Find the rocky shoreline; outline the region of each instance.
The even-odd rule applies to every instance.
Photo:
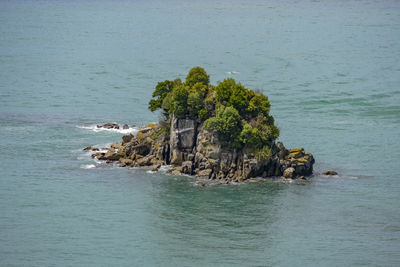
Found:
[[[242,182],[257,177],[282,177],[288,179],[305,179],[313,173],[314,156],[310,153],[305,152],[303,148],[286,149],[281,142],[273,143],[271,147],[272,154],[268,159],[260,160],[252,153],[244,150],[222,147],[215,133],[203,129],[202,123],[192,119],[179,119],[172,115],[168,123],[150,124],[140,128],[136,136],[129,134],[122,137],[122,142],[113,143],[105,152],[99,152],[95,147],[86,147],[85,151],[95,151],[92,157],[111,163],[117,163],[122,167],[146,167],[156,171],[163,165],[171,165],[170,174],[181,174],[194,175],[198,177],[215,180],[221,183]]]

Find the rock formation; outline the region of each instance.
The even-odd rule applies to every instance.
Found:
[[[151,111],[161,110],[165,119],[158,124],[150,124],[140,129],[137,136],[127,135],[122,138],[122,142],[112,144],[106,153],[99,152],[93,155],[101,160],[105,160],[109,162],[118,161],[121,166],[130,166],[134,167],[147,166],[154,170],[158,170],[161,165],[171,165],[170,173],[175,174],[182,174],[194,175],[210,179],[215,179],[224,183],[235,182],[241,182],[253,177],[271,177],[282,176],[288,179],[303,178],[312,174],[314,159],[312,154],[306,152],[301,148],[287,150],[281,142],[275,142],[279,135],[279,128],[275,125],[274,118],[269,114],[270,104],[268,97],[259,91],[250,90],[231,78],[226,79],[215,86],[210,84],[208,75],[202,67],[194,67],[189,72],[184,83],[179,79],[158,82],[148,106]],[[106,124],[98,127],[120,129],[118,124]]]
[[[170,133],[168,134],[160,124],[151,124],[141,128],[136,137],[131,134],[123,136],[122,142],[112,144],[107,153],[98,152],[93,155],[100,160],[105,160],[109,162],[118,162],[121,167],[148,167],[156,171],[161,165],[171,165],[170,174],[182,174],[195,175],[203,178],[216,179],[224,183],[235,182],[241,182],[253,177],[282,177],[290,179],[302,178],[312,174],[314,161],[313,155],[300,148],[291,149],[287,150],[281,142],[274,143],[272,148],[273,154],[268,160],[259,160],[251,153],[247,153],[240,149],[223,148],[219,142],[216,134],[202,128],[202,124],[190,119],[179,119],[172,117],[170,121]]]

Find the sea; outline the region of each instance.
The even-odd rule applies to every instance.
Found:
[[[400,266],[400,1],[384,0],[207,0],[203,1],[183,0],[80,1],[74,0],[0,0],[0,266]],[[197,186],[195,178],[136,168],[124,168],[94,160],[82,149],[87,146],[106,147],[128,133],[135,134],[139,126],[160,120],[160,114],[148,111],[148,102],[157,83],[168,79],[183,78],[194,65],[205,68],[214,84],[230,76],[250,89],[261,91],[269,97],[272,113],[281,133],[279,139],[289,148],[303,147],[315,156],[314,176],[306,181],[284,181],[272,178],[257,183]],[[109,122],[130,125],[127,130],[100,130],[95,125]],[[331,178],[320,174],[330,168],[340,174]]]

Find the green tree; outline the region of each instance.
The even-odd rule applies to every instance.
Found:
[[[242,132],[240,134],[240,139],[243,144],[247,147],[252,148],[258,148],[262,146],[263,144],[263,142],[260,136],[259,130],[257,128],[253,128],[251,125],[246,123],[243,128]]]
[[[172,91],[169,113],[173,113],[177,118],[183,118],[186,116],[188,109],[188,104],[189,88],[183,84],[178,86]]]
[[[158,83],[152,95],[153,99],[152,98],[149,102],[149,109],[153,112],[158,109],[162,108],[162,105],[165,98],[173,89],[175,87],[183,83],[181,81],[180,79],[177,79],[173,81],[166,80]]]
[[[197,83],[200,83],[207,86],[209,83],[209,76],[203,68],[197,66],[191,69],[186,77],[186,79],[185,83],[190,87],[191,87]]]
[[[262,147],[258,152],[257,150],[256,157],[257,159],[263,161],[261,160],[266,160],[270,159],[272,155],[272,151],[270,147],[266,145],[267,146]]]
[[[241,118],[237,110],[233,107],[226,107],[221,105],[216,112],[216,116],[208,119],[204,123],[204,128],[211,130],[216,131],[219,139],[223,145],[235,148],[241,145],[239,138],[242,130],[242,125]]]
[[[251,99],[248,106],[248,109],[252,116],[252,117],[256,117],[257,115],[261,114],[266,117],[268,117],[269,116],[270,104],[268,97],[262,94],[255,94]]]
[[[218,83],[218,84],[215,89],[216,91],[216,101],[224,105],[229,105],[229,101],[232,94],[232,91],[236,84],[235,80],[232,78],[228,78],[223,81]]]
[[[202,109],[203,105],[202,97],[198,91],[193,91],[189,93],[187,102],[189,114],[191,118],[197,118],[199,114],[199,111]]]
[[[240,116],[245,116],[248,112],[249,100],[254,93],[246,88],[241,84],[236,82],[233,78],[228,78],[218,84],[216,88],[216,98],[217,102],[223,105],[228,106],[232,106],[239,111]]]
[[[245,88],[242,84],[238,83],[237,82],[233,88],[232,87],[232,92],[229,100],[229,104],[237,109],[240,115],[244,116],[246,115],[249,104],[249,90]]]

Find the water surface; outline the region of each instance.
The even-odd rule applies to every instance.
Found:
[[[400,266],[400,188],[399,183],[400,137],[400,3],[396,1],[243,1],[239,0],[225,1],[28,1],[0,1],[0,264],[6,266],[219,266],[338,266],[363,265]],[[104,146],[121,139],[122,133],[107,131],[96,132],[87,127],[100,123],[113,122],[140,125],[158,120],[158,115],[148,111],[147,104],[156,82],[177,77],[184,78],[188,70],[197,65],[205,67],[214,83],[227,77],[233,77],[251,89],[260,89],[269,96],[273,114],[281,131],[280,139],[288,147],[302,146],[316,157],[315,174],[311,182],[289,184],[269,181],[263,183],[229,186],[197,187],[193,178],[171,176],[139,169],[118,168],[94,161],[80,149],[90,145]],[[317,174],[329,168],[337,170],[342,178],[328,178]]]

